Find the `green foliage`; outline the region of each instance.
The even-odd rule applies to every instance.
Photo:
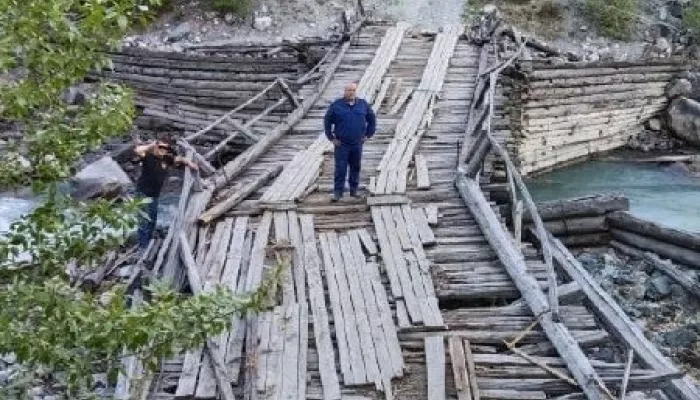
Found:
[[[3,76],[0,92],[0,119],[14,122],[22,128],[22,137],[7,144],[0,155],[0,191],[29,185],[45,200],[37,209],[12,225],[0,238],[0,353],[15,353],[28,374],[0,391],[0,398],[24,398],[24,384],[31,384],[37,367],[65,374],[69,398],[81,398],[90,389],[92,373],[102,370],[115,375],[123,352],[136,355],[152,368],[158,360],[178,350],[200,344],[209,336],[219,333],[229,325],[233,314],[258,310],[267,304],[267,294],[275,285],[267,283],[257,292],[241,297],[223,288],[204,295],[185,298],[157,284],[145,289],[146,301],[136,309],[128,308],[123,286],[116,285],[99,294],[81,290],[80,279],[99,265],[107,252],[117,250],[133,230],[142,204],[137,201],[97,200],[82,204],[58,193],[57,185],[73,173],[77,162],[85,152],[98,148],[109,139],[123,135],[131,128],[135,106],[130,91],[115,84],[94,85],[85,103],[78,106],[65,104],[61,96],[67,88],[82,82],[91,70],[109,65],[106,50],[111,50],[134,23],[141,23],[170,0],[155,0],[0,0],[0,72]]]
[[[696,39],[700,39],[700,2],[694,1],[683,11],[683,21],[687,28],[689,28]]]
[[[251,8],[252,4],[252,0],[209,0],[209,4],[212,9],[219,12],[224,13],[230,12],[235,14],[241,17],[245,17],[249,12]]]
[[[638,9],[637,0],[586,0],[586,7],[593,21],[597,26],[601,34],[611,38],[623,40],[629,38],[631,31]]]

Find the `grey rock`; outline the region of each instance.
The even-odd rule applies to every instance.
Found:
[[[59,400],[59,397],[54,395],[47,395],[49,396],[45,396],[44,395],[43,400]]]
[[[37,387],[33,387],[30,391],[30,395],[35,396],[42,396],[44,393],[45,392],[43,387],[39,386],[35,386]]]
[[[8,383],[13,372],[11,369],[2,369],[4,370],[0,370],[0,387],[1,387]]]
[[[693,91],[693,86],[689,80],[684,78],[680,78],[675,80],[667,87],[666,92],[667,97],[672,98],[683,96],[690,96]]]
[[[671,1],[673,2],[668,3],[666,7],[668,11],[669,14],[675,18],[682,18],[684,9],[683,5],[679,2],[675,1]]]
[[[228,24],[232,24],[235,20],[235,15],[234,17],[233,13],[226,13],[224,17],[224,21]]]
[[[98,198],[99,197],[114,198],[125,192],[132,183],[130,179],[117,163],[110,156],[105,156],[88,165],[77,173],[71,180],[73,188],[72,192],[72,196],[81,200]]]
[[[666,332],[662,334],[663,340],[668,346],[673,347],[678,347],[691,348],[698,339],[698,334],[692,329],[686,327],[682,327],[672,331]]]
[[[191,25],[187,22],[183,22],[169,32],[168,31],[167,40],[169,42],[175,42],[183,39],[187,37],[191,34],[192,30]]]
[[[70,105],[79,105],[84,103],[87,97],[85,92],[80,89],[76,87],[71,87],[64,91],[62,96],[62,100],[66,103]]]
[[[668,276],[659,274],[654,276],[647,281],[646,296],[647,297],[653,300],[659,300],[669,296],[671,293],[671,287],[672,281]]]
[[[669,123],[672,132],[675,136],[691,145],[700,147],[700,103],[690,99],[681,97],[672,101],[667,111]]]
[[[653,118],[647,121],[647,127],[651,130],[656,132],[661,131],[662,127],[661,121],[657,118]]]
[[[7,364],[15,364],[17,361],[16,355],[13,353],[10,353],[0,356],[0,359]]]
[[[272,18],[268,16],[259,16],[254,19],[253,27],[254,29],[263,31],[269,29],[272,25]]]

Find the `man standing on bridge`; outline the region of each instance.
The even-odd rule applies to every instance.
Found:
[[[324,119],[325,136],[334,144],[335,169],[334,186],[334,192],[331,201],[336,202],[342,198],[345,187],[346,175],[348,181],[351,197],[359,197],[358,190],[363,142],[375,134],[376,126],[376,117],[370,105],[363,99],[356,97],[357,83],[351,83],[345,87],[344,97],[333,102],[328,109]]]

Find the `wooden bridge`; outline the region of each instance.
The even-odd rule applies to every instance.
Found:
[[[700,399],[696,386],[665,358],[560,243],[539,226],[534,244],[520,236],[520,218],[525,211],[538,218],[527,190],[502,147],[510,132],[494,128],[506,117],[498,77],[510,60],[500,60],[491,42],[469,40],[460,27],[447,27],[435,36],[410,35],[407,25],[393,26],[366,25],[349,41],[338,43],[291,88],[278,78],[265,91],[279,94],[245,119],[243,110],[254,102],[233,101],[230,113],[204,114],[201,104],[189,105],[187,117],[173,117],[186,133],[181,141],[191,156],[210,160],[212,173],[201,185],[187,172],[178,215],[164,240],[155,241],[144,261],[154,273],[179,287],[186,283],[195,292],[212,290],[218,284],[240,292],[255,290],[282,260],[288,260],[273,307],[258,315],[234,318],[232,330],[209,340],[205,346],[164,362],[158,374],[137,383],[141,368],[130,359],[117,389],[117,397],[160,399],[185,398],[208,399],[492,399],[511,400],[620,398],[621,393],[641,390],[674,399]],[[364,198],[330,203],[333,163],[330,145],[322,134],[322,119],[326,108],[351,80],[359,82],[359,92],[378,112],[378,134],[364,145],[362,184]],[[143,93],[161,90],[141,81],[139,100],[145,108],[171,114],[174,108]],[[246,148],[235,158],[217,164],[212,156],[236,141]],[[493,188],[509,189],[512,208],[505,208],[488,199]],[[159,64],[181,74],[192,60]],[[218,145],[196,142],[218,131]],[[603,349],[614,351],[618,362],[600,357]],[[186,103],[185,93],[168,92]],[[202,104],[205,96],[186,95]],[[141,72],[156,65],[132,68]],[[214,88],[206,96],[217,97]]]

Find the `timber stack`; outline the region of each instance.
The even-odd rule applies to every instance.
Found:
[[[631,138],[643,132],[643,123],[664,110],[668,102],[664,92],[666,87],[676,74],[687,68],[683,60],[669,58],[659,60],[639,62],[611,62],[550,64],[543,61],[522,61],[508,71],[508,83],[512,89],[508,97],[508,110],[512,134],[508,147],[520,172],[525,176],[540,173],[611,150],[625,146]]]
[[[629,210],[629,200],[624,196],[617,194],[601,194],[569,199],[536,203],[537,209],[541,216],[546,229],[560,240],[569,248],[609,246],[611,239],[608,217],[615,212]],[[531,215],[526,212],[523,217],[524,228],[530,230],[534,228]]]

